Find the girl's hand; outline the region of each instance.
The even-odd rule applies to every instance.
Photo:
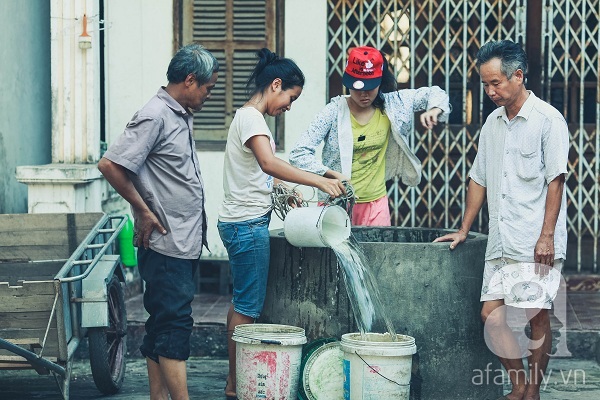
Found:
[[[291,189],[292,192],[295,197],[290,197],[288,200],[288,205],[293,208],[297,208],[302,207],[303,199],[304,201],[303,196],[301,192]]]
[[[317,188],[326,193],[331,197],[334,198],[346,193],[345,185],[338,179],[331,179],[319,176],[319,178],[315,185]]]
[[[437,125],[439,115],[443,112],[440,108],[436,107],[435,107],[423,112],[420,116],[420,121],[423,126],[427,129],[433,129],[433,127]]]
[[[338,179],[340,181],[350,181],[348,178],[341,173],[337,171],[332,170],[328,170],[324,175],[325,177],[330,178]]]

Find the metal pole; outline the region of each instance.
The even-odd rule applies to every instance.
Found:
[[[45,368],[58,374],[65,379],[66,375],[66,370],[62,367],[43,358],[41,358],[36,354],[3,339],[0,339],[0,348],[7,350],[26,359],[28,361],[34,366],[40,366]]]

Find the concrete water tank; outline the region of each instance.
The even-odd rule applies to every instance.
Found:
[[[352,233],[361,246],[382,297],[382,301],[397,333],[414,337],[418,351],[413,360],[413,376],[411,382],[411,399],[441,400],[458,399],[495,399],[502,394],[502,386],[498,384],[501,365],[485,344],[480,316],[480,295],[487,235],[471,232],[467,241],[451,252],[448,243],[431,243],[433,239],[453,231],[438,229],[385,227],[353,227]],[[305,328],[308,340],[329,337],[341,338],[342,334],[358,331],[335,254],[330,248],[297,248],[287,243],[282,230],[272,230],[271,235],[271,256],[267,296],[260,322],[294,325]]]

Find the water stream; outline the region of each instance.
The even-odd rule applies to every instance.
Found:
[[[337,257],[338,263],[342,268],[342,273],[349,299],[361,336],[361,340],[368,340],[367,333],[372,332],[384,333],[388,332],[391,336],[393,342],[397,340],[396,333],[382,303],[379,291],[363,252],[352,233],[349,238],[339,243],[332,244],[331,247]]]

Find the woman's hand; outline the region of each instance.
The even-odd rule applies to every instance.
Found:
[[[344,182],[345,181],[349,182],[350,181],[346,176],[339,172],[330,169],[323,175],[327,178],[330,178],[337,179],[340,181]]]
[[[439,107],[434,107],[424,112],[420,116],[420,121],[423,126],[427,129],[433,129],[433,127],[437,125],[439,116],[443,112]]]
[[[326,193],[332,198],[338,197],[341,195],[346,193],[345,187],[341,180],[337,179],[332,179],[320,176],[319,177],[315,185],[317,188]]]

